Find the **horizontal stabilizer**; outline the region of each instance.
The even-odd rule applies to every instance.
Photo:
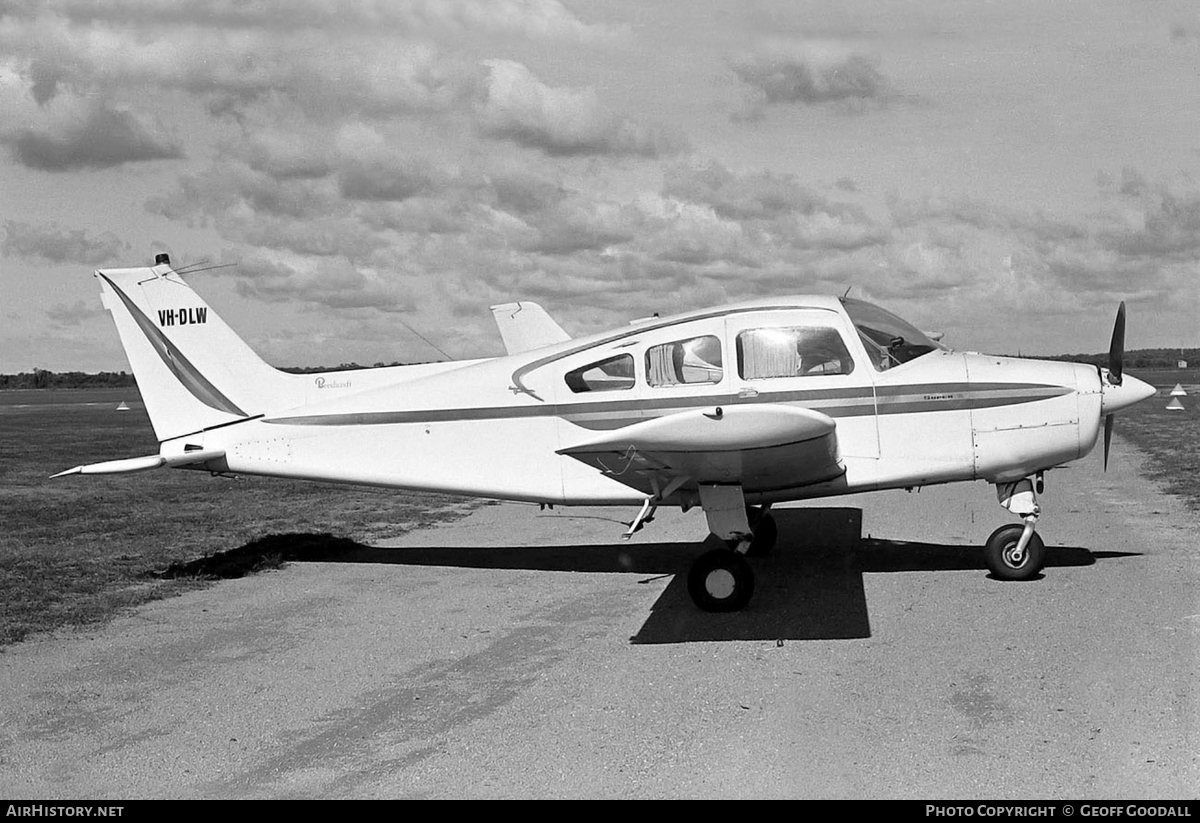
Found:
[[[208,462],[225,456],[225,450],[197,450],[174,455],[151,455],[78,466],[51,476],[51,479],[76,474],[117,474],[130,473],[165,467],[179,467]]]

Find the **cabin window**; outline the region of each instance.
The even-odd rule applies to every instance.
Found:
[[[633,356],[629,354],[622,354],[583,366],[566,373],[565,378],[567,386],[575,393],[632,389],[635,381]]]
[[[720,340],[715,336],[707,335],[654,346],[646,351],[646,367],[647,381],[651,387],[669,387],[682,385],[719,383],[723,377],[722,357]]]
[[[853,361],[837,330],[829,327],[784,327],[753,329],[740,332],[737,337],[738,374],[746,380],[806,376],[849,374],[853,369]]]

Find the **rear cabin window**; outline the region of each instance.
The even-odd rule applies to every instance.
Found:
[[[696,337],[650,347],[646,353],[646,372],[648,384],[653,387],[668,387],[693,384],[719,383],[723,378],[721,343],[717,337],[709,335]]]
[[[629,354],[622,354],[583,366],[565,374],[565,382],[572,392],[577,393],[632,389],[635,381],[633,356]]]
[[[825,327],[778,327],[746,330],[737,335],[737,355],[739,375],[744,379],[762,379],[807,376],[849,374],[853,369],[853,361],[836,329]]]

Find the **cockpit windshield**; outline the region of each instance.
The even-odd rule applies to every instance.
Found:
[[[842,302],[876,368],[882,370],[904,363],[936,350],[946,350],[946,347],[935,341],[906,321],[879,307],[857,299],[843,298]]]

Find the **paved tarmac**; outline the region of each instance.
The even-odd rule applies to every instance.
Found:
[[[1185,799],[1200,795],[1200,530],[1195,514],[1136,474],[1140,456],[1118,441],[1107,474],[1096,456],[1048,476],[1040,530],[1052,552],[1043,578],[1018,584],[989,578],[977,547],[995,527],[1011,520],[984,483],[842,498],[778,511],[781,541],[771,557],[754,561],[759,587],[747,611],[705,615],[689,602],[683,578],[705,529],[702,513],[665,512],[628,544],[617,539],[632,511],[487,505],[465,518],[330,562],[305,562],[149,605],[100,628],[62,633],[12,646],[0,658],[0,798],[664,798]]]

